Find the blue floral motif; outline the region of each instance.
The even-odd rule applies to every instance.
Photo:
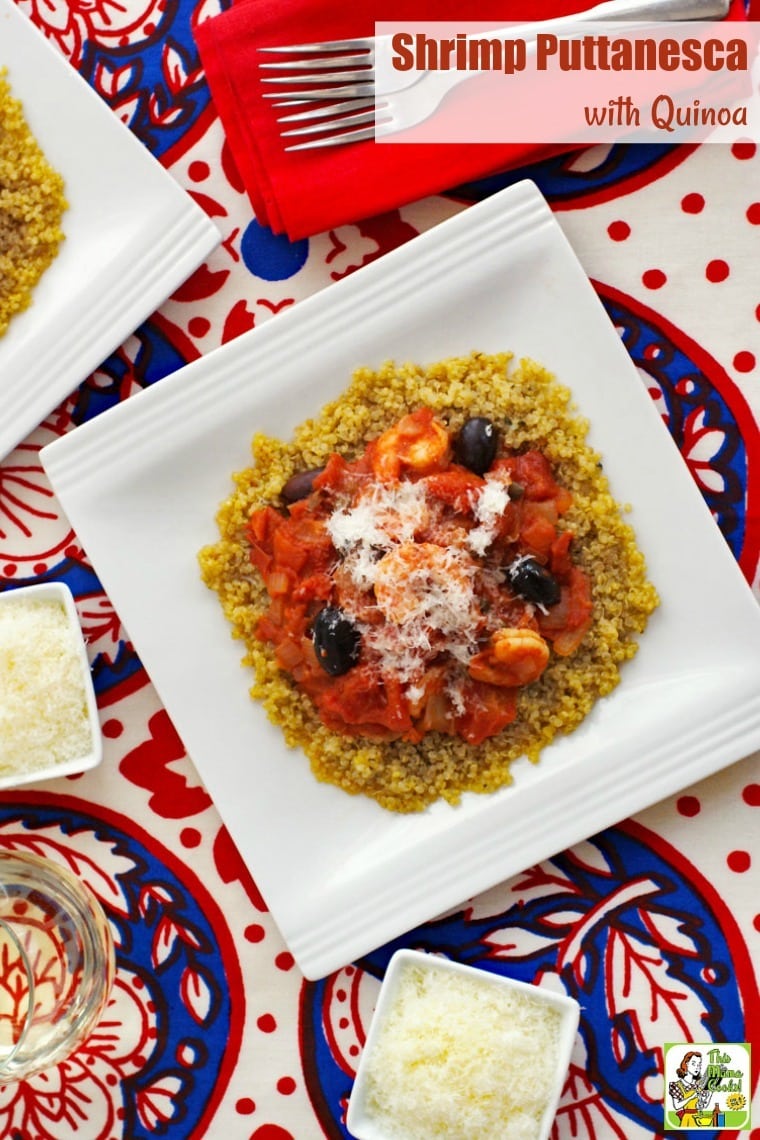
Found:
[[[138,687],[147,681],[147,676],[137,679],[143,672],[142,665],[130,642],[121,639],[111,659],[98,653],[91,663],[91,673],[96,696],[102,696],[122,686]],[[91,567],[73,558],[68,557],[48,574],[36,578],[39,582],[63,581],[71,590],[75,598],[102,593],[103,587]]]
[[[146,388],[185,365],[188,361],[153,321],[148,320],[133,335],[132,341],[137,341],[138,347],[131,360],[126,357],[121,347],[100,365],[96,373],[82,384],[76,394],[72,419],[75,424],[81,424],[124,400],[124,386]]]
[[[573,169],[576,153],[565,154],[514,170],[502,172],[483,179],[464,184],[451,192],[452,196],[470,201],[481,200],[518,181],[528,178],[534,181],[549,202],[556,205],[573,202],[580,204],[584,198],[601,193],[608,193],[617,189],[623,194],[630,180],[649,176],[656,177],[659,166],[671,157],[675,148],[666,144],[616,144],[610,147],[603,160],[589,169]]]
[[[223,925],[220,913],[205,913],[197,900],[199,889],[178,873],[176,860],[153,840],[126,831],[72,806],[71,798],[63,797],[59,807],[51,794],[47,803],[25,803],[20,796],[0,806],[0,821],[31,833],[54,827],[71,838],[74,851],[78,834],[91,833],[118,857],[133,862],[133,868],[116,876],[127,905],[126,915],[100,900],[115,932],[117,971],[143,980],[146,995],[162,998],[155,1008],[157,1036],[145,1051],[145,1064],[122,1085],[125,1111],[124,1135],[136,1140],[169,1134],[177,1140],[200,1134],[196,1131],[208,1107],[210,1090],[219,1081],[232,1033],[232,1009],[219,938]],[[139,1095],[167,1077],[180,1082],[170,1121],[145,1123],[137,1110]],[[187,970],[201,980],[210,998],[201,1025],[182,996],[183,976]],[[175,923],[180,933],[157,965],[153,956],[156,940],[161,937],[161,923]]]
[[[602,1100],[617,1113],[660,1135],[663,1104],[653,1104],[641,1096],[646,1080],[658,1074],[663,1039],[639,1047],[634,1026],[650,1017],[655,992],[644,985],[630,991],[628,1008],[620,1008],[607,990],[604,964],[614,938],[637,945],[662,962],[661,975],[673,990],[702,1011],[699,1023],[700,1040],[743,1041],[747,1039],[740,983],[732,967],[730,918],[716,913],[689,877],[640,838],[614,827],[588,841],[602,855],[593,865],[570,850],[542,865],[548,875],[567,886],[510,902],[509,884],[504,885],[505,910],[474,919],[466,909],[419,927],[360,960],[356,966],[381,980],[391,955],[402,946],[423,950],[529,983],[546,973],[559,975],[568,994],[578,1000],[582,1008],[580,1030],[586,1048],[588,1076]],[[315,1110],[329,1140],[348,1140],[342,1117],[352,1081],[332,1054],[325,1029],[330,979],[306,984],[301,1005],[305,1063],[315,1057],[306,1075]],[[679,945],[657,936],[670,923],[680,930]],[[520,953],[521,940],[528,939],[530,950]],[[510,944],[501,954],[495,943]]]
[[[193,33],[198,5],[197,0],[168,0],[161,7],[161,15],[154,28],[148,29],[132,43],[106,45],[89,39],[85,45],[79,74],[97,89],[96,76],[99,68],[128,75],[128,79],[108,101],[115,107],[131,99],[135,104],[129,127],[157,159],[164,159],[183,139],[211,105],[210,91],[206,83]],[[185,82],[170,84],[165,60],[167,48],[171,48],[183,65]],[[229,0],[222,0],[221,9],[229,8]]]
[[[623,343],[637,366],[651,376],[659,388],[665,405],[668,428],[682,454],[688,452],[687,428],[690,417],[699,412],[704,416],[704,427],[714,429],[722,434],[723,442],[710,462],[710,468],[721,476],[722,489],[699,486],[704,498],[736,558],[740,558],[746,534],[746,504],[744,490],[747,484],[748,462],[745,445],[731,410],[719,390],[689,356],[687,351],[672,340],[658,327],[656,315],[649,317],[634,311],[625,304],[605,297],[602,287],[601,298],[611,319],[620,332]]]
[[[117,350],[100,366],[96,374],[83,383],[76,393],[72,419],[75,424],[86,422],[119,403],[124,397],[124,387],[147,388],[188,362],[154,322],[148,321],[137,330],[132,339],[139,344],[133,360],[128,360],[122,349]],[[128,687],[137,684],[142,665],[131,643],[124,639],[119,643],[111,660],[99,653],[92,663],[92,674],[96,692],[100,697],[124,685]],[[103,588],[95,572],[80,560],[68,555],[45,575],[39,576],[38,581],[65,581],[76,598],[102,592]]]

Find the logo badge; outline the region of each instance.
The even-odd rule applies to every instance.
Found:
[[[704,1043],[669,1043],[664,1046],[665,1107],[664,1128],[675,1131],[688,1128],[749,1131],[751,1127],[751,1046],[747,1043],[708,1042]]]

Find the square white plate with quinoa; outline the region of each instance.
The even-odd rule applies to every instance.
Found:
[[[24,118],[49,165],[62,176],[67,207],[62,219],[63,240],[58,253],[33,290],[31,306],[14,316],[0,342],[0,461],[187,279],[222,238],[207,216],[96,93],[11,0],[0,0],[0,67],[13,99],[21,103]]]
[[[497,883],[737,760],[760,745],[760,610],[608,316],[543,198],[530,182],[522,182],[459,214],[45,448],[41,458],[57,493],[299,966],[307,977],[319,978]],[[288,440],[296,426],[344,391],[355,368],[396,360],[426,364],[475,350],[536,359],[570,389],[580,413],[590,420],[589,443],[601,453],[613,496],[625,504],[661,601],[612,695],[599,702],[579,729],[546,748],[538,765],[517,761],[514,784],[488,796],[468,794],[456,808],[441,801],[419,814],[400,815],[314,779],[305,756],[286,747],[281,734],[247,693],[252,679],[241,667],[242,644],[233,640],[217,598],[201,581],[196,552],[216,539],[215,511],[231,490],[231,473],[250,466],[250,441],[255,431]]]

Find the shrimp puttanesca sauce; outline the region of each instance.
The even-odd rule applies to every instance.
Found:
[[[254,511],[247,526],[251,561],[263,577],[271,603],[256,627],[258,638],[272,644],[277,663],[312,700],[325,726],[338,733],[375,739],[420,741],[428,732],[441,732],[477,744],[501,731],[516,718],[519,689],[537,682],[554,655],[570,656],[592,624],[592,605],[589,578],[573,559],[573,534],[560,522],[572,503],[571,494],[556,482],[549,463],[538,449],[510,454],[490,420],[476,416],[454,434],[426,407],[407,415],[369,444],[359,457],[349,462],[336,453],[318,471],[298,473],[283,489],[281,509],[269,505]]]

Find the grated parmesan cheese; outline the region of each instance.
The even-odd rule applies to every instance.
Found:
[[[21,774],[86,756],[93,747],[77,633],[72,629],[64,606],[59,601],[22,598],[15,601],[12,596],[0,603],[0,776]]]
[[[389,1140],[431,1140],[435,1137],[457,1140],[535,1140],[541,1133],[541,1120],[553,1094],[559,1051],[561,1021],[559,1011],[536,998],[430,964],[423,968],[407,961],[400,970],[397,991],[366,1059],[367,1098],[366,1113]]]
[[[412,541],[416,533],[424,527],[428,520],[428,507],[424,488],[421,483],[405,481],[395,485],[374,484],[360,496],[355,505],[349,508],[338,508],[327,521],[327,529],[337,550],[344,555],[357,550],[388,550],[399,544]]]
[[[466,663],[475,651],[473,609],[476,603],[473,580],[477,568],[468,551],[413,542],[430,521],[430,508],[423,482],[404,481],[392,485],[374,484],[361,495],[353,506],[337,508],[325,523],[333,543],[343,560],[343,567],[359,590],[366,593],[375,588],[385,620],[381,625],[366,621],[346,603],[345,607],[362,634],[364,646],[378,657],[378,668],[411,686],[406,695],[423,694],[413,681],[424,671],[431,648],[431,637],[445,637],[449,654]]]
[[[469,548],[477,555],[483,557],[496,536],[498,525],[509,502],[508,485],[501,478],[487,475],[474,504],[474,515],[479,525],[470,531],[467,540]]]

